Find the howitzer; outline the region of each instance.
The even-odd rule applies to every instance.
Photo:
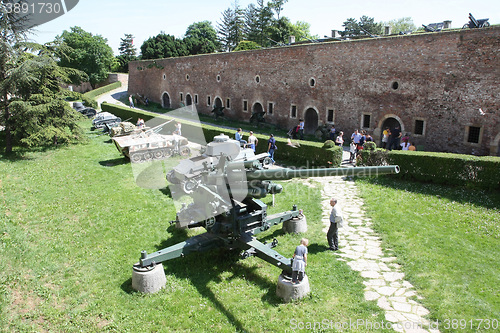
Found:
[[[209,143],[203,155],[183,161],[167,175],[171,192],[174,199],[188,194],[192,201],[189,205],[184,204],[178,212],[174,223],[181,228],[203,227],[208,231],[185,241],[150,254],[143,251],[137,267],[150,267],[158,263],[197,252],[218,248],[237,249],[243,250],[243,259],[254,255],[282,269],[284,273],[291,273],[291,260],[281,255],[273,249],[277,244],[276,240],[269,244],[264,244],[257,240],[254,236],[274,226],[301,216],[301,212],[295,205],[291,210],[267,216],[267,205],[260,200],[268,194],[282,193],[283,187],[271,181],[276,180],[285,180],[295,178],[336,176],[372,176],[399,172],[399,166],[308,169],[270,168],[267,156],[253,154],[252,149],[240,149],[239,142],[220,135],[214,142]]]

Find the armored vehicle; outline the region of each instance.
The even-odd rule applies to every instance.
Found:
[[[97,113],[97,111],[93,108],[84,106],[82,102],[74,102],[73,105],[73,109],[85,116],[89,118],[90,118],[94,117]]]
[[[109,131],[109,135],[112,137],[124,136],[126,135],[137,134],[147,129],[141,129],[136,126],[130,122],[125,121],[119,123],[118,126],[111,127]]]
[[[104,128],[107,124],[113,123],[117,124],[117,123],[121,122],[121,118],[118,117],[108,112],[101,112],[96,115],[96,116],[92,121],[92,125],[94,129]]]
[[[184,137],[175,134],[171,135],[163,135],[155,132],[155,131],[151,129],[146,131],[129,135],[114,137],[112,139],[115,145],[120,152],[134,163],[139,163],[154,160],[160,160],[176,154],[186,157],[190,156],[190,149],[188,146],[188,140]]]

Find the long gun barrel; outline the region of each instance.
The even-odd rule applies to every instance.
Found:
[[[286,180],[294,178],[322,177],[333,176],[376,176],[386,174],[394,174],[400,171],[399,166],[395,165],[391,165],[387,166],[352,167],[348,168],[329,168],[307,169],[293,169],[287,168],[271,169],[267,169],[248,171],[246,174],[247,180]]]

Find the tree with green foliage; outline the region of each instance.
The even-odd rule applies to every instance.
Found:
[[[70,31],[64,31],[61,35],[56,37],[55,43],[59,46],[57,49],[57,54],[59,58],[59,66],[78,69],[86,73],[89,77],[89,81],[93,88],[99,83],[107,79],[112,64],[114,60],[113,52],[106,39],[99,35],[94,35],[75,25]]]
[[[186,48],[190,56],[191,55],[204,54],[213,53],[220,50],[220,44],[217,38],[217,33],[215,29],[212,25],[210,21],[203,21],[201,22],[193,23],[187,28],[183,42],[184,41]]]
[[[277,17],[276,19],[279,20],[281,12],[283,9],[284,4],[288,2],[288,0],[271,0],[268,4],[269,8],[271,8],[276,13]]]
[[[297,21],[294,25],[292,22],[289,26],[289,35],[295,36],[295,40],[298,42],[302,41],[319,39],[319,36],[315,35],[312,35],[310,31],[310,24],[306,22],[302,21]]]
[[[120,38],[120,45],[119,47],[120,55],[125,56],[127,59],[132,60],[136,58],[136,49],[134,45],[133,44],[134,36],[131,34],[125,34],[125,38]]]
[[[413,21],[414,20],[410,17],[405,17],[398,19],[394,19],[390,21],[381,23],[381,26],[390,26],[391,28],[391,32],[392,34],[396,34],[403,33],[409,31],[413,31],[417,30],[417,28]]]
[[[234,49],[238,44],[238,43],[244,39],[244,18],[243,11],[236,0],[232,8],[227,8],[222,14],[222,21],[218,23],[217,27],[217,31],[222,48],[225,51],[230,51]]]
[[[111,66],[112,71],[117,71],[127,73],[128,71],[128,63],[137,59],[136,50],[135,45],[134,47],[133,42],[134,36],[131,34],[125,34],[125,38],[121,38],[120,46],[119,47],[120,55],[115,57],[115,63]]]
[[[239,51],[250,50],[261,49],[262,47],[258,44],[252,41],[241,41],[233,51]]]
[[[264,0],[257,0],[257,6],[253,4],[249,4],[244,13],[245,22],[244,29],[245,38],[249,41],[255,42],[261,46],[265,47],[270,45],[269,36],[269,28],[272,24],[273,16],[271,8],[267,5],[264,4]]]
[[[5,153],[11,153],[15,143],[23,144],[30,147],[51,145],[69,142],[81,138],[81,129],[76,122],[82,117],[71,108],[64,98],[64,91],[61,87],[61,83],[68,83],[74,80],[82,81],[89,79],[86,74],[78,70],[58,66],[52,45],[44,46],[26,42],[27,34],[31,31],[22,26],[19,14],[5,12],[4,3],[0,3],[1,16],[0,51],[0,110],[2,122],[5,127]]]
[[[166,34],[162,32],[155,37],[151,37],[142,43],[141,49],[142,59],[155,59],[175,57],[185,56],[189,54],[187,50],[186,46],[182,39],[179,39],[174,36]]]
[[[380,35],[382,32],[382,23],[374,23],[374,19],[366,16],[362,16],[359,22],[353,18],[349,18],[343,23],[344,31],[340,32],[342,36],[346,37],[367,36],[371,36]]]

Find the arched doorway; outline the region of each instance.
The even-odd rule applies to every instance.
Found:
[[[190,94],[187,94],[186,97],[186,106],[192,105],[192,98]]]
[[[264,112],[262,104],[258,102],[257,102],[253,105],[252,112],[253,113],[262,113]]]
[[[223,106],[222,100],[218,97],[216,97],[214,101],[214,106],[215,108],[219,108]]]
[[[304,125],[304,133],[307,134],[314,134],[316,130],[318,127],[318,123],[319,119],[318,112],[313,108],[308,108],[305,113],[304,120],[305,124]]]
[[[398,127],[403,131],[402,127],[400,123],[396,118],[390,117],[386,119],[385,119],[381,127],[381,129],[382,131],[386,129],[386,128],[393,129],[397,126]]]
[[[166,92],[164,92],[162,96],[162,107],[165,108],[171,108],[171,103],[169,94]]]

